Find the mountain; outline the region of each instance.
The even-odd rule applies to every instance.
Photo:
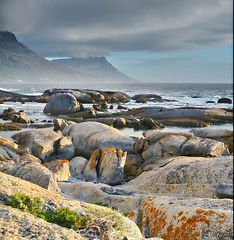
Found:
[[[88,58],[80,58],[60,59],[52,60],[53,62],[61,65],[66,67],[70,67],[72,69],[97,75],[103,78],[104,80],[109,81],[119,81],[124,82],[137,81],[127,76],[123,73],[118,70],[110,63],[109,63],[105,57],[90,57]]]
[[[53,62],[47,60],[39,56],[21,43],[17,41],[16,37],[13,33],[5,31],[0,31],[0,83],[15,83],[19,82],[28,83],[42,83],[65,82],[76,82],[95,81],[99,81],[103,80],[100,77],[93,74],[81,72],[59,65]]]

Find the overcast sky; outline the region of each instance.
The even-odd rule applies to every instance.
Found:
[[[191,82],[232,83],[233,41],[233,0],[227,0],[0,0],[0,29],[13,32],[18,40],[43,57],[72,57],[105,56],[116,67],[121,71],[132,77],[141,81],[152,82]]]

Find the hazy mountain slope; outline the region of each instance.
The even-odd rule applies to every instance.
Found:
[[[13,33],[0,31],[0,82],[9,82],[13,83],[19,81],[34,83],[39,82],[55,82],[62,81],[73,82],[94,81],[101,80],[100,77],[89,73],[84,73],[80,72],[58,65],[43,58],[39,56],[35,53],[22,44],[18,42]]]
[[[92,57],[88,58],[79,58],[61,59],[57,59],[52,61],[55,63],[60,64],[64,66],[69,67],[75,70],[86,72],[94,74],[101,76],[104,80],[109,81],[120,81],[124,82],[135,81],[137,81],[127,76],[118,70],[110,63],[109,63],[105,57]]]

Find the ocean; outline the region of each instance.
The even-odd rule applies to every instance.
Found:
[[[23,84],[14,85],[0,84],[0,89],[29,95],[41,95],[46,90],[50,88],[62,88],[85,89],[115,91],[119,91],[127,94],[131,97],[137,94],[147,94],[149,93],[158,95],[165,99],[175,101],[163,102],[157,102],[137,103],[133,100],[123,105],[128,108],[136,108],[140,107],[153,106],[169,108],[188,107],[215,108],[233,109],[233,84],[190,84],[180,83],[182,84],[174,83],[169,84],[167,83],[138,83],[82,83],[76,84],[72,83],[39,85],[39,84],[31,86]],[[54,119],[54,117],[43,113],[45,103],[36,103],[32,102],[23,104],[18,102],[5,102],[4,104],[0,104],[0,115],[4,109],[11,107],[17,111],[24,110],[26,114],[29,118],[34,119],[36,123],[40,123],[45,120],[50,121]],[[121,131],[129,135],[137,136],[141,136],[142,132],[140,131],[135,131],[131,129],[123,129]],[[232,104],[217,103],[219,99],[224,97],[232,99]],[[12,132],[0,132],[0,136],[10,138],[14,133]],[[226,124],[218,127],[230,128],[234,127],[230,124]],[[184,130],[181,128],[167,127],[171,130]],[[117,112],[117,105],[114,105],[112,112]],[[212,101],[215,103],[207,103],[207,101]],[[88,103],[84,106],[90,106]],[[0,122],[4,122],[1,118]]]

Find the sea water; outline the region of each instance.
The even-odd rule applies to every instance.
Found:
[[[46,84],[41,85],[37,84],[30,86],[24,84],[12,85],[0,85],[0,89],[29,95],[41,95],[46,90],[50,88],[62,88],[85,89],[97,90],[114,91],[119,91],[125,93],[131,97],[137,94],[155,94],[160,96],[164,99],[174,101],[162,102],[157,102],[149,101],[146,103],[137,103],[133,100],[122,105],[128,108],[149,107],[151,106],[169,108],[190,107],[213,108],[233,109],[233,103],[231,104],[218,103],[219,98],[229,98],[233,101],[233,88],[232,84],[179,84],[173,83],[169,84],[159,83],[138,83],[80,83]],[[42,113],[46,103],[27,102],[23,104],[19,102],[4,102],[4,104],[0,104],[0,115],[3,111],[3,110],[10,107],[17,111],[24,110],[26,114],[30,119],[34,119],[36,123],[40,123],[43,121],[52,121],[55,117]],[[123,129],[121,131],[129,135],[136,136],[141,136],[142,131],[135,131],[132,129]],[[0,132],[1,136],[9,138],[14,132]],[[167,127],[168,130],[172,131],[185,130],[181,128]],[[226,124],[218,127],[227,128],[232,128],[232,124]],[[120,111],[117,108],[117,104],[114,104],[114,109],[109,111],[114,112]],[[213,101],[213,103],[207,103],[207,101]],[[88,104],[84,104],[86,106],[92,106]],[[1,123],[5,121],[0,119]]]

